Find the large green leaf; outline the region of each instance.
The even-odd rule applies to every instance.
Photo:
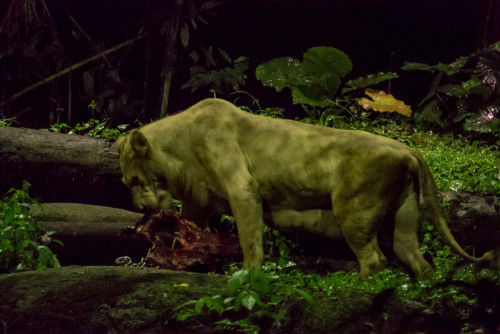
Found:
[[[304,55],[304,58],[302,64],[306,70],[310,79],[309,86],[315,91],[314,96],[303,91],[305,93],[312,99],[323,99],[335,95],[340,85],[340,79],[352,70],[352,63],[347,55],[338,49],[331,47],[314,47],[309,49]]]
[[[467,57],[462,56],[456,60],[452,63],[448,64],[444,64],[440,63],[434,66],[438,69],[438,70],[448,75],[452,75],[458,73],[466,64],[469,60],[469,58]]]
[[[288,57],[283,57],[277,58],[256,67],[256,78],[261,81],[264,86],[273,87],[279,92],[286,87],[292,87],[306,84],[307,79],[306,72],[299,60]]]
[[[251,292],[253,292],[254,291],[247,292],[249,291],[242,291],[241,294],[241,305],[247,309],[251,311],[257,302],[257,298],[255,297],[260,297],[256,294]]]
[[[445,84],[438,87],[438,92],[444,93],[448,96],[453,97],[463,97],[467,96],[468,92],[462,87],[462,85],[449,84]]]
[[[468,117],[465,121],[464,125],[464,129],[468,131],[472,131],[484,133],[490,133],[497,130],[499,121],[498,117],[500,113],[500,108],[497,104],[493,103],[491,104],[487,104]]]
[[[482,85],[482,83],[477,76],[473,75],[470,79],[461,83],[462,88],[466,90],[468,92],[477,87]]]
[[[423,63],[413,62],[407,62],[405,61],[403,66],[400,68],[403,70],[419,70],[432,72],[435,70],[434,67],[434,66]]]
[[[457,106],[458,114],[454,121],[457,122],[465,120],[464,125],[463,123],[464,130],[483,133],[496,133],[499,129],[498,125],[500,124],[500,98],[498,95],[485,101],[481,96],[476,96],[473,98],[458,99]],[[489,86],[484,85],[482,86],[491,89]]]
[[[352,70],[352,62],[346,54],[337,48],[329,47],[319,47],[313,47],[307,50],[307,51],[304,55],[303,64],[310,75],[314,77],[320,77],[328,75],[336,75],[342,78]]]
[[[312,89],[305,86],[298,87],[293,87],[292,92],[293,104],[306,104],[311,106],[324,107],[328,106],[328,105],[332,104],[332,100],[328,98],[319,98],[311,97]]]
[[[382,82],[392,79],[399,78],[398,74],[391,72],[385,72],[387,73],[379,72],[381,73],[371,74],[351,80],[345,83],[347,87],[342,89],[342,95],[352,91],[359,89],[364,89]]]
[[[468,57],[460,57],[452,63],[448,64],[439,63],[435,65],[429,65],[424,63],[410,62],[405,62],[401,69],[406,70],[421,70],[431,72],[438,71],[444,73],[448,75],[453,75],[457,73],[465,66],[469,59]]]
[[[341,82],[341,78],[352,70],[352,63],[347,55],[338,49],[331,47],[312,47],[304,55],[302,63],[296,59],[288,57],[277,58],[258,66],[256,70],[256,77],[262,82],[264,86],[273,87],[279,92],[286,87],[292,88],[292,95],[294,103],[306,104],[314,106],[326,106],[331,104],[333,96],[337,93]]]
[[[249,277],[249,271],[244,269],[236,272],[232,274],[228,281],[228,289],[229,293],[233,295],[240,289],[243,284],[248,283]]]
[[[437,92],[441,82],[443,75],[443,73],[439,73],[434,79],[431,84],[429,91],[426,97],[420,102],[418,106],[419,108],[430,100],[434,98]]]
[[[440,108],[439,107],[438,101],[439,100],[435,99],[430,101],[420,114],[419,119],[421,119],[429,122],[434,123],[440,124],[440,119],[442,112]]]
[[[303,95],[309,99],[318,101],[318,102],[322,101],[326,99],[331,100],[340,85],[340,77],[332,74],[333,75],[326,75],[320,78],[318,77],[312,77],[306,85],[300,85],[297,87],[293,87],[299,89]]]
[[[482,55],[479,59],[474,71],[476,73],[483,83],[491,87],[495,91],[500,92],[500,52],[494,51],[496,52],[489,52]]]

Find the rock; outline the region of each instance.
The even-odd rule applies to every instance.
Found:
[[[188,300],[197,300],[203,296],[212,296],[221,293],[228,279],[222,276],[147,268],[121,267],[86,267],[70,266],[37,272],[33,271],[0,275],[0,319],[4,324],[7,333],[163,333],[212,333],[215,321],[222,318],[214,312],[204,312],[200,315],[182,322],[176,320],[175,308]],[[261,326],[268,333],[398,333],[402,329],[412,328],[408,317],[424,316],[424,305],[397,297],[389,290],[379,295],[365,291],[354,291],[346,290],[329,295],[319,291],[313,293],[312,304],[291,296],[278,308],[270,309],[272,313],[260,318]],[[225,316],[235,316],[234,311]],[[278,311],[282,316],[274,318]]]
[[[474,194],[462,192],[447,192],[442,196],[445,200],[450,202],[450,219],[449,226],[454,236],[466,251],[468,247],[472,247],[479,256],[486,251],[493,249],[498,248],[500,244],[500,217],[499,213],[500,207],[500,198],[494,195],[480,194]]]
[[[226,279],[221,276],[196,275],[192,273],[163,270],[148,268],[92,266],[83,267],[71,266],[46,270],[42,272],[31,271],[0,276],[0,320],[5,323],[7,333],[121,333],[154,332],[159,329],[167,330],[171,327],[169,323],[174,315],[173,309],[188,299],[207,294],[212,295],[225,284]]]

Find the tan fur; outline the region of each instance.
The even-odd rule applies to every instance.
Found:
[[[206,224],[208,217],[215,212],[231,214],[235,217],[244,259],[244,267],[260,267],[263,261],[262,226],[264,219],[278,228],[300,228],[333,238],[344,237],[359,261],[361,277],[366,277],[385,268],[387,260],[378,247],[377,232],[383,223],[394,220],[394,250],[397,256],[413,270],[420,279],[431,277],[432,269],[420,253],[417,236],[421,204],[425,205],[433,222],[451,247],[469,260],[479,261],[484,259],[471,257],[457,244],[440,213],[434,182],[427,166],[420,155],[406,145],[393,140],[359,131],[338,130],[291,121],[258,116],[246,113],[228,102],[217,99],[206,99],[180,113],[147,125],[120,139],[118,144],[124,181],[131,188],[135,205],[139,207],[170,208],[172,197],[183,201],[183,214],[201,225]]]

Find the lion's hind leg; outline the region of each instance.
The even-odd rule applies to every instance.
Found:
[[[420,218],[420,212],[418,202],[418,196],[411,188],[409,193],[403,201],[401,206],[397,210],[395,218],[394,241],[393,249],[398,258],[403,262],[409,266],[416,275],[419,280],[429,279],[432,275],[433,271],[431,266],[423,257],[418,244],[418,230]]]
[[[377,220],[377,216],[372,208],[361,211],[354,210],[345,217],[341,218],[341,228],[342,234],[355,255],[360,266],[360,276],[364,279],[371,275],[376,273],[386,268],[387,260],[378,245],[376,224]],[[336,219],[340,218],[337,215]]]

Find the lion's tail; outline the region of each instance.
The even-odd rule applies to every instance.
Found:
[[[473,262],[480,262],[487,261],[492,262],[495,258],[495,251],[488,251],[480,257],[475,257],[468,254],[458,243],[452,234],[442,214],[437,195],[437,189],[433,178],[428,166],[420,155],[418,155],[419,165],[420,165],[419,174],[420,197],[424,199],[424,204],[427,210],[431,223],[435,226],[442,237],[445,243],[464,258]]]

